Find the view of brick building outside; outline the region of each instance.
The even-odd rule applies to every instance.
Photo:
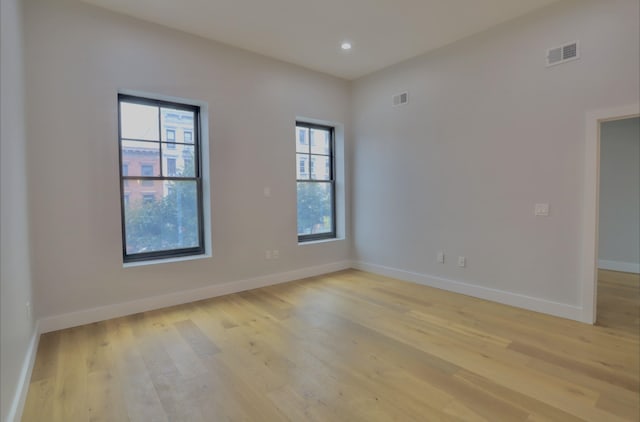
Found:
[[[162,144],[148,142],[128,141],[123,141],[122,148],[122,176],[177,176],[181,175],[192,176],[194,174],[185,174],[185,169],[191,173],[193,172],[194,146],[193,147],[194,131],[193,113],[172,109],[161,109],[162,129]],[[147,202],[155,202],[167,195],[170,187],[168,182],[148,180],[124,180],[124,198],[125,206],[138,207]],[[160,154],[159,145],[163,148]]]

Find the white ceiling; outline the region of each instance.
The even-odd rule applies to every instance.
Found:
[[[346,79],[353,79],[445,45],[536,9],[558,0],[177,0],[83,0],[90,3],[115,11],[191,33]],[[342,40],[349,40],[353,45],[352,51],[344,52],[339,48]]]

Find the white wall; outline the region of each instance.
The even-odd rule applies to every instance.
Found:
[[[585,111],[638,101],[638,0],[567,0],[447,47],[350,83],[216,43],[99,9],[74,0],[26,0],[26,14],[29,135],[28,160],[36,299],[40,318],[345,260],[352,256],[363,262],[485,289],[578,306]],[[210,259],[122,269],[117,159],[116,90],[129,89],[207,101],[210,105],[213,233],[214,256]],[[295,116],[346,123],[347,178],[352,177],[353,214],[355,234],[348,240],[298,247],[295,234],[295,175],[292,129]],[[549,68],[544,67],[545,49],[573,40],[581,41],[581,60]],[[406,89],[411,93],[409,106],[390,108],[391,95]],[[539,202],[551,203],[551,217],[533,217],[533,204]],[[264,260],[264,249],[280,249],[280,260]],[[448,254],[445,265],[434,263],[439,249]],[[455,256],[466,255],[467,268],[456,268]],[[271,186],[272,198],[262,196],[264,186]]]
[[[305,246],[297,246],[294,129],[296,115],[346,124],[348,117],[348,84],[344,81],[142,21],[119,15],[73,0],[27,0],[26,7],[27,102],[29,117],[28,159],[32,205],[31,222],[34,235],[34,280],[40,318],[265,275],[337,262],[349,259],[349,243],[345,240]],[[209,104],[213,258],[132,268],[122,268],[119,193],[116,96],[118,89],[130,89],[205,101]],[[265,249],[279,249],[280,259],[265,261]],[[263,187],[270,186],[272,197],[264,198]]]
[[[353,201],[355,254],[358,261],[407,272],[408,277],[436,280],[443,286],[462,286],[461,290],[483,292],[504,299],[539,299],[571,308],[572,317],[579,317],[582,201],[585,148],[585,115],[588,110],[635,103],[639,92],[639,4],[637,0],[567,0],[470,38],[355,81],[353,105],[354,136]],[[579,39],[582,58],[562,65],[545,68],[546,49]],[[391,95],[408,89],[411,102],[405,107],[391,108]],[[547,218],[534,216],[534,203],[550,203],[551,215]],[[457,255],[467,256],[467,268],[457,268],[455,262]],[[445,264],[436,264],[436,254],[441,249],[448,255]]]
[[[606,122],[601,125],[600,162],[599,250],[600,266],[618,270],[640,272],[640,212],[640,118],[635,118]]]
[[[25,151],[26,147],[24,102],[23,55],[21,7],[19,0],[3,0],[0,4],[0,89],[2,93],[0,107],[0,289],[0,420],[9,420],[9,413],[16,410],[14,399],[21,381],[21,374],[31,339],[34,333],[34,320],[27,315],[25,304],[32,301],[31,285],[26,173],[25,168]]]

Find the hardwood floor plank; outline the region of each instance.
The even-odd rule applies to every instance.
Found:
[[[217,354],[220,350],[211,339],[206,336],[191,320],[185,320],[174,323],[174,325],[178,330],[181,335],[191,347],[197,356],[203,358]]]
[[[23,421],[313,421],[317,422],[390,421],[640,421],[640,282],[636,276],[600,270],[598,325],[591,326],[354,270],[340,272],[125,317],[42,335],[23,415]]]
[[[640,392],[638,379],[631,374],[621,373],[617,373],[609,368],[593,363],[585,363],[574,358],[552,352],[547,350],[516,342],[509,344],[509,349],[565,368],[573,370],[576,372],[585,374],[590,377],[596,379],[606,382],[610,384],[619,386],[635,393]]]
[[[39,342],[37,355],[38,354],[45,356],[51,356],[51,359],[37,359],[34,364],[31,381],[38,381],[50,378],[55,378],[58,365],[57,358],[59,354],[60,332],[52,332],[41,335]]]
[[[168,420],[156,391],[145,363],[137,346],[137,341],[132,331],[132,327],[136,322],[136,317],[126,317],[114,320],[109,324],[113,348],[115,352],[114,363],[116,375],[120,382],[128,419],[134,422],[151,421],[149,420],[163,422]]]
[[[86,420],[93,422],[128,421],[124,399],[118,380],[109,370],[105,371],[93,371],[88,374],[87,381],[87,416]]]
[[[84,420],[86,416],[87,384],[87,369],[86,365],[87,349],[87,327],[83,326],[69,329],[60,333],[60,343],[68,347],[60,347],[60,354],[57,360],[58,364],[55,380],[54,403],[51,419],[55,421],[67,421]]]
[[[28,395],[26,399],[25,405],[22,418],[23,421],[39,421],[52,420],[54,406],[59,406],[59,403],[56,403],[55,390],[55,378],[45,378],[43,379],[35,380],[30,383]]]

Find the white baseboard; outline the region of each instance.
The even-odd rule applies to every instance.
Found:
[[[582,308],[578,306],[550,301],[543,299],[475,285],[433,276],[398,269],[364,262],[354,262],[352,266],[354,268],[423,285],[509,305],[564,318],[582,322]]]
[[[633,273],[640,273],[640,263],[633,263],[616,261],[606,260],[598,260],[598,268],[608,270],[624,272]]]
[[[47,317],[40,320],[40,332],[44,333],[119,317],[210,298],[268,286],[347,269],[351,267],[351,261],[341,261],[333,263],[247,279],[208,286],[206,287],[177,292],[110,305],[83,310]]]
[[[220,284],[162,295],[121,303],[88,309],[47,317],[39,320],[40,333],[44,333],[119,317],[210,298],[268,286],[346,269],[353,268],[458,293],[560,317],[584,322],[581,307],[547,300],[447,279],[364,262],[341,261],[333,263]]]
[[[36,322],[32,336],[28,346],[20,373],[13,401],[12,402],[7,417],[7,422],[19,422],[22,418],[22,414],[29,387],[38,347],[40,335],[39,330],[38,323]]]

